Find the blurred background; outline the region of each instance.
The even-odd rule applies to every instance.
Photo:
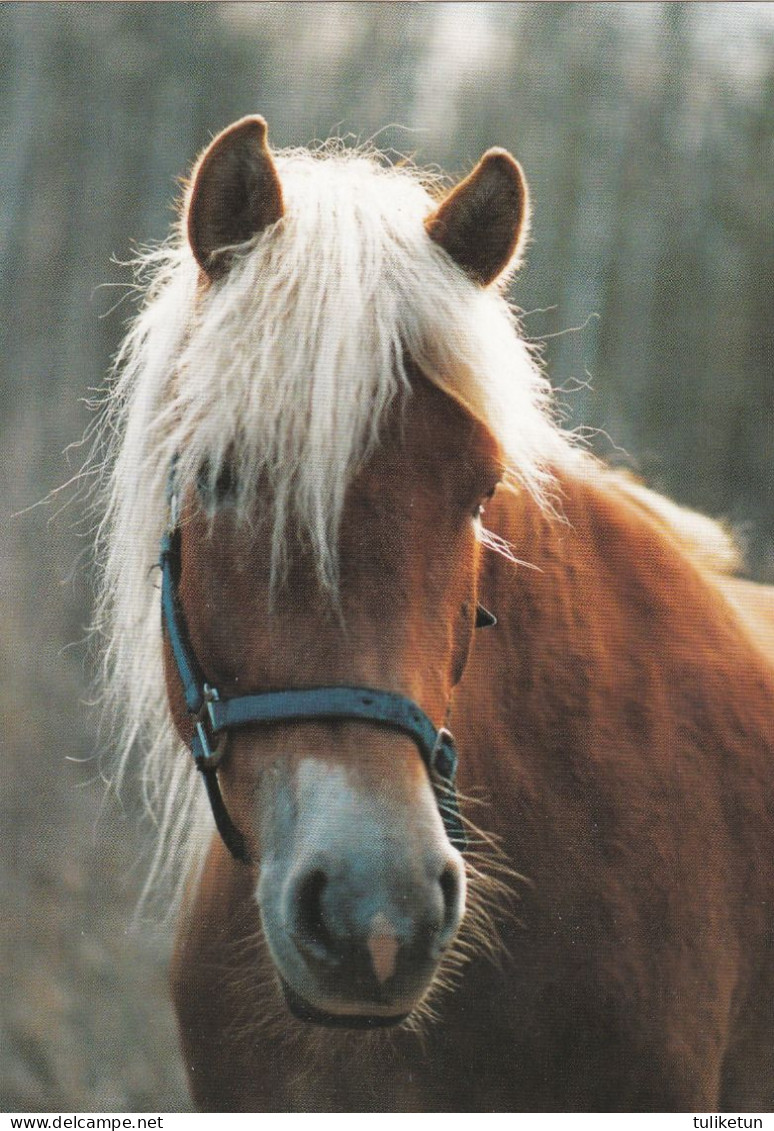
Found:
[[[78,496],[64,490],[44,506],[33,506],[78,471],[84,451],[74,448],[91,419],[85,402],[99,388],[134,305],[128,269],[115,262],[168,233],[179,177],[214,133],[243,113],[263,112],[275,146],[305,144],[334,134],[366,140],[461,176],[490,144],[506,146],[523,162],[535,203],[532,247],[512,292],[529,337],[540,341],[571,426],[589,426],[595,448],[634,469],[682,502],[730,520],[744,537],[752,576],[774,581],[772,410],[774,347],[774,4],[365,3],[3,4],[0,8],[0,348],[2,668],[2,961],[0,965],[0,1109],[7,1111],[187,1110],[189,1106],[164,979],[170,928],[131,924],[142,875],[143,836],[134,795],[106,801],[84,629],[89,619],[89,524]]]

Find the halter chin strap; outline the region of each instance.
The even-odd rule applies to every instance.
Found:
[[[246,864],[250,861],[243,836],[226,809],[216,771],[224,755],[229,730],[245,726],[325,719],[348,719],[366,721],[397,730],[413,739],[427,768],[439,811],[450,843],[461,852],[468,846],[459,811],[455,785],[457,755],[454,739],[445,727],[438,728],[417,704],[400,694],[358,686],[335,686],[269,691],[225,699],[208,683],[192,646],[178,591],[181,571],[181,540],[171,474],[170,479],[170,503],[171,529],[163,535],[160,549],[162,626],[171,648],[189,714],[194,718],[194,735],[190,746],[196,766],[202,773],[218,831],[233,857]],[[476,627],[485,627],[497,622],[493,616],[478,606]]]

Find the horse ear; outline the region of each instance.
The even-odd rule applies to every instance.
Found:
[[[191,249],[202,270],[212,279],[220,278],[229,268],[228,256],[216,254],[224,249],[245,242],[282,217],[284,210],[281,186],[266,140],[268,126],[261,116],[249,116],[238,121],[219,134],[199,158],[191,178],[187,211],[187,232]]]
[[[509,265],[519,249],[527,225],[528,197],[525,178],[518,162],[505,149],[493,148],[486,152],[472,172],[454,188],[437,209],[424,222],[430,238],[440,245],[463,270],[477,282],[485,286],[494,281]]]

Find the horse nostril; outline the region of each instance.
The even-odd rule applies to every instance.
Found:
[[[296,890],[293,914],[294,928],[293,934],[298,945],[319,960],[332,961],[336,959],[334,941],[326,925],[322,901],[322,896],[329,882],[325,872],[320,869],[315,869],[301,879]]]

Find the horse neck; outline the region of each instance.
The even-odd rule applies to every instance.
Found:
[[[597,791],[601,778],[615,774],[615,758],[654,761],[667,754],[666,729],[676,717],[669,696],[685,671],[695,672],[685,694],[702,700],[701,709],[709,718],[713,691],[719,696],[733,674],[722,669],[722,657],[734,654],[740,630],[712,579],[695,565],[664,526],[618,492],[614,474],[600,470],[565,476],[558,483],[561,517],[547,515],[526,497],[506,493],[485,515],[491,528],[512,546],[515,556],[528,565],[516,565],[494,552],[484,554],[479,600],[498,616],[498,627],[478,634],[471,660],[455,700],[454,723],[462,755],[461,786],[482,784],[485,795],[504,799],[482,818],[487,827],[507,838],[511,833],[508,798],[522,806],[525,797],[567,796],[572,806]],[[700,678],[697,657],[709,657]]]

